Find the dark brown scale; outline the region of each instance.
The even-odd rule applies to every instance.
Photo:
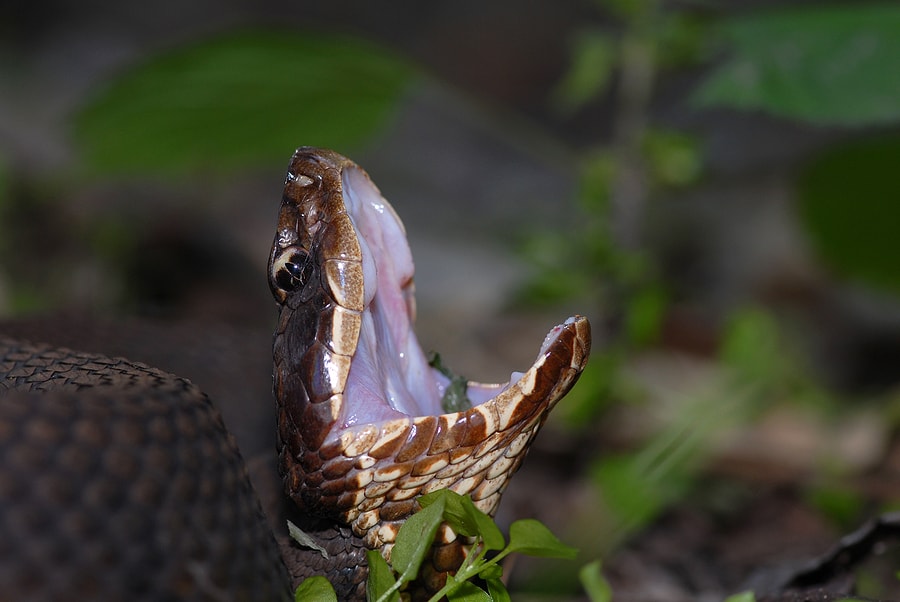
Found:
[[[289,578],[233,440],[209,400],[189,382],[141,364],[0,339],[0,495],[0,600],[269,600],[290,599]]]

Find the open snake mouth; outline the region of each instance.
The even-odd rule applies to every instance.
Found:
[[[402,222],[365,172],[352,162],[330,151],[302,147],[295,152],[287,175],[278,226],[269,263],[270,287],[282,309],[274,343],[276,396],[280,411],[279,449],[287,493],[304,509],[345,519],[371,548],[393,540],[383,529],[372,535],[372,529],[387,516],[398,521],[413,510],[410,501],[416,494],[447,486],[470,496],[487,512],[494,511],[502,490],[550,409],[571,388],[584,366],[591,346],[588,320],[576,316],[553,328],[544,340],[533,367],[501,384],[464,383],[466,406],[447,411],[447,394],[457,383],[425,356],[412,329],[415,316],[413,261]]]
[[[359,337],[344,392],[344,403],[336,428],[345,429],[357,424],[374,423],[411,416],[441,415],[450,410],[447,401],[456,383],[424,354],[413,329],[416,314],[413,281],[414,266],[404,227],[398,216],[364,172],[355,166],[342,171],[342,187],[348,215],[356,230],[361,248],[364,280],[364,306]],[[458,410],[484,403],[508,389],[510,382],[495,384],[463,383],[463,403],[453,403]],[[560,330],[556,328],[549,335],[541,350],[543,354]],[[523,373],[512,373],[511,380],[516,381]]]

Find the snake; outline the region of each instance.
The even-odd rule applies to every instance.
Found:
[[[389,562],[401,526],[418,508],[418,496],[445,488],[470,497],[477,508],[493,516],[506,488],[552,409],[577,381],[590,355],[591,336],[588,318],[576,315],[551,328],[530,368],[497,385],[464,380],[465,406],[444,409],[455,380],[423,352],[415,335],[414,266],[403,223],[365,171],[351,160],[331,150],[301,146],[290,158],[267,269],[277,313],[272,352],[278,504],[263,508],[236,443],[211,399],[190,380],[139,362],[6,335],[0,341],[0,600],[290,600],[292,589],[309,576],[324,575],[331,581],[340,600],[365,600],[366,550],[377,550]],[[445,527],[439,530],[428,560],[408,593],[414,600],[438,589],[463,560],[471,542]],[[287,536],[286,517],[306,535],[303,544]]]

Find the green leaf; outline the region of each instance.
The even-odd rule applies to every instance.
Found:
[[[492,597],[486,592],[480,588],[469,582],[463,582],[453,591],[447,594],[447,599],[451,602],[492,602]]]
[[[612,598],[612,592],[609,584],[602,573],[602,564],[599,559],[582,567],[579,572],[579,579],[587,594],[591,602],[611,602]]]
[[[724,32],[732,47],[731,57],[698,89],[692,100],[698,106],[716,106],[747,110],[761,109],[777,115],[818,123],[856,126],[895,123],[900,119],[900,77],[892,76],[900,67],[900,5],[885,3],[854,3],[840,6],[781,9],[741,16],[725,24]]]
[[[296,588],[294,596],[295,602],[337,602],[337,596],[330,582],[324,576],[314,576],[306,579]]]
[[[396,582],[394,578],[393,572],[379,552],[375,550],[368,550],[366,553],[369,572],[366,587],[367,599],[373,602],[378,600],[394,587]],[[400,598],[398,593],[395,591],[386,599],[390,602],[399,602]]]
[[[441,400],[441,405],[444,412],[449,413],[463,411],[471,408],[472,404],[470,400],[467,396],[468,378],[454,374],[449,368],[445,366],[439,353],[435,352],[429,353],[428,365],[438,371],[450,381],[447,386]]]
[[[410,66],[382,48],[362,40],[308,32],[256,31],[229,34],[163,53],[109,81],[75,117],[75,137],[89,168],[101,173],[154,173],[179,174],[196,170],[229,170],[234,168],[283,162],[300,144],[342,148],[356,146],[374,134],[396,106],[414,71]]]
[[[469,537],[481,536],[485,549],[490,550],[501,550],[505,545],[505,541],[501,531],[491,517],[479,510],[468,496],[464,496],[447,489],[443,489],[425,495],[419,498],[419,502],[423,507],[434,503],[439,497],[444,500],[445,507],[443,513],[443,518],[457,534]]]
[[[548,528],[538,521],[533,519],[522,519],[512,523],[510,527],[510,542],[506,549],[510,552],[516,552],[538,557],[551,557],[571,559],[576,558],[578,551],[574,548],[566,545],[557,539]]]
[[[511,602],[511,598],[505,585],[498,576],[497,578],[485,578],[489,593],[493,602]]]
[[[414,579],[418,573],[419,567],[431,549],[438,528],[443,521],[443,514],[446,503],[446,496],[441,496],[408,518],[399,531],[391,555],[393,568],[400,574],[400,580],[405,582]]]
[[[469,497],[464,497],[463,504],[467,515],[470,520],[474,521],[477,529],[477,533],[482,539],[484,549],[489,550],[501,550],[506,544],[505,539],[502,533],[492,518],[477,508]]]
[[[897,241],[897,229],[900,224],[900,180],[897,176],[897,167],[900,163],[900,137],[895,134],[860,140],[831,149],[818,157],[803,170],[798,183],[799,213],[811,241],[819,257],[837,276],[900,295],[900,276]]]

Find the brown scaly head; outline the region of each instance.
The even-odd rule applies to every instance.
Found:
[[[428,363],[412,330],[415,313],[412,258],[401,221],[362,168],[333,151],[305,147],[296,150],[288,170],[277,229],[269,263],[270,286],[281,310],[274,340],[274,384],[279,416],[278,459],[286,493],[303,513],[345,524],[369,549],[379,549],[388,560],[399,526],[418,508],[415,497],[444,487],[469,496],[481,510],[492,515],[508,482],[551,409],[574,384],[587,361],[591,343],[588,319],[576,316],[553,328],[544,340],[533,367],[501,384],[468,383],[466,393],[473,407],[446,414],[441,402],[450,380]],[[441,580],[440,572],[458,567],[460,544],[436,547],[434,586]],[[443,530],[444,543],[453,542],[453,533]]]

